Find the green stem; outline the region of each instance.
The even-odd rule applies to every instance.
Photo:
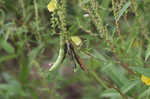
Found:
[[[25,8],[24,0],[22,0],[20,1],[21,5],[21,6],[23,10],[23,17],[25,20],[26,15]]]
[[[41,38],[39,30],[40,31],[39,23],[39,19],[38,8],[37,0],[34,0],[34,4],[35,14],[35,18],[37,31],[37,40],[38,38],[40,42],[41,40]]]
[[[68,34],[66,27],[66,23],[65,19],[66,15],[66,9],[65,8],[66,0],[62,0],[62,5],[59,13],[58,14],[61,21],[61,30],[62,30],[60,34],[60,48],[58,57],[56,61],[53,65],[49,70],[50,71],[51,71],[57,68],[61,63],[63,59],[64,55],[64,47],[65,41],[67,37],[67,32]]]
[[[64,53],[64,37],[62,36],[60,36],[60,46],[59,53],[58,57],[56,61],[53,65],[49,70],[50,71],[51,71],[58,67],[61,63],[63,59]]]

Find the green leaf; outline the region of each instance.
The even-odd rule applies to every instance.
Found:
[[[3,73],[2,74],[2,75],[5,81],[9,82],[8,83],[0,84],[0,87],[1,91],[4,91],[6,95],[7,94],[10,98],[10,96],[14,96],[18,95],[25,96],[25,94],[21,86],[21,83],[15,79],[15,77],[5,72]]]
[[[32,49],[28,54],[29,59],[32,64],[32,62],[40,53],[40,51],[43,47],[43,44],[41,44],[37,47]]]
[[[149,96],[150,94],[150,86],[148,89],[141,93],[138,97],[138,99],[149,99],[148,97],[146,98],[146,96]]]
[[[111,78],[111,80],[115,82],[117,84],[115,85],[121,86],[128,82],[128,80],[125,75],[125,70],[122,68],[116,67],[114,63],[109,63],[105,65],[102,69],[103,72],[105,72],[105,74]]]
[[[84,0],[80,2],[79,5],[80,6],[81,6],[89,2],[91,0]]]
[[[150,68],[137,67],[129,67],[135,72],[139,72],[137,73],[144,74],[146,76],[150,77]]]
[[[139,80],[134,81],[130,82],[129,82],[124,85],[121,89],[121,90],[124,94],[128,92],[136,86],[139,82]]]
[[[121,95],[116,91],[117,90],[112,89],[108,89],[104,91],[101,95],[101,97],[116,97]]]
[[[13,59],[17,57],[17,55],[13,54],[10,55],[0,56],[0,63],[5,61],[9,61],[7,60]]]
[[[149,59],[150,53],[150,42],[147,47],[145,58],[145,61],[147,61],[148,57]]]
[[[129,7],[131,4],[131,2],[130,1],[126,3],[121,10],[120,9],[119,15],[117,19],[118,22],[119,20],[123,14]]]
[[[111,2],[111,0],[103,0],[101,5],[104,9],[108,9]],[[105,10],[101,10],[101,16],[102,14],[103,18],[107,18],[107,17],[109,13],[109,12]]]
[[[103,55],[96,50],[93,50],[94,56],[96,56],[96,57],[104,62],[108,61],[107,60]]]
[[[11,53],[11,54],[15,52],[13,46],[11,44],[4,40],[0,40],[0,44],[1,48],[5,50],[6,52]]]

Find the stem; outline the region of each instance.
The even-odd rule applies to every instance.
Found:
[[[53,65],[49,70],[50,71],[51,71],[58,67],[61,63],[63,59],[64,55],[64,38],[61,34],[60,37],[60,46],[59,53],[58,57],[56,61]]]
[[[61,63],[63,61],[64,53],[65,40],[67,36],[67,32],[68,34],[66,27],[66,23],[65,19],[66,15],[66,9],[65,8],[66,0],[62,0],[62,5],[59,13],[58,13],[61,23],[61,29],[62,31],[60,33],[60,48],[58,57],[56,61],[53,65],[49,70],[50,71],[51,71],[57,68]]]
[[[39,30],[40,31],[39,23],[39,19],[38,8],[37,0],[34,0],[34,4],[35,14],[35,18],[37,31],[37,40],[38,38],[40,42],[41,40],[41,38]]]
[[[25,20],[26,15],[25,8],[24,0],[22,0],[20,1],[21,5],[21,6],[23,10],[23,17]]]

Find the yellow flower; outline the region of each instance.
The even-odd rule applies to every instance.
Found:
[[[57,0],[51,0],[47,6],[47,7],[49,11],[49,12],[53,12],[56,8],[57,10]]]
[[[71,36],[71,39],[73,43],[77,46],[79,46],[83,43],[82,42],[81,40],[80,37],[76,36]]]
[[[142,82],[143,82],[147,85],[149,86],[150,84],[150,78],[144,75],[142,75],[141,78]]]

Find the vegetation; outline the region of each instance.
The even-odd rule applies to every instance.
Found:
[[[0,0],[0,99],[150,99],[150,67],[150,27],[150,12],[150,0],[49,0]]]

